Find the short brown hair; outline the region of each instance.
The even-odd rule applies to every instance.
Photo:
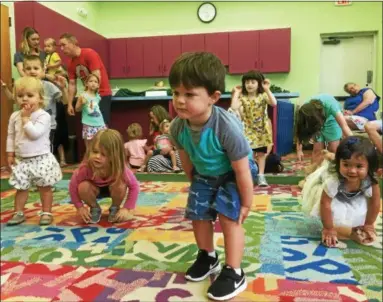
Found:
[[[173,89],[182,85],[189,89],[195,87],[204,87],[210,96],[216,91],[224,92],[225,88],[225,77],[226,71],[224,66],[217,56],[208,52],[187,52],[189,53],[184,53],[176,59],[171,68],[169,76],[169,81],[170,85]]]
[[[36,55],[24,55],[23,64],[23,65],[27,62],[36,61],[40,62],[42,69],[44,66],[44,64],[40,57]]]
[[[66,39],[70,42],[76,45],[78,45],[78,41],[76,37],[73,34],[69,33],[65,33],[61,35],[60,38],[61,39]]]

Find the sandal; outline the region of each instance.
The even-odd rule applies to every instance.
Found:
[[[38,215],[40,216],[40,220],[39,225],[42,226],[50,225],[53,221],[53,214],[49,212],[40,212]]]

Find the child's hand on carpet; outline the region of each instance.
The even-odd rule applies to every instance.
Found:
[[[362,228],[365,234],[365,237],[363,241],[364,244],[368,244],[371,243],[375,241],[377,235],[376,232],[374,225],[364,225]]]
[[[239,219],[238,222],[239,224],[243,224],[245,220],[248,216],[250,209],[249,207],[245,206],[241,206],[240,211]]]
[[[120,208],[116,215],[115,223],[116,222],[123,222],[128,220],[132,218],[133,215],[131,211],[125,208]]]
[[[78,215],[82,218],[85,223],[89,223],[91,220],[90,212],[89,211],[87,207],[83,206],[77,209],[77,211]]]
[[[336,247],[337,243],[338,243],[337,234],[336,230],[332,228],[333,229],[329,229],[323,228],[322,233],[322,242],[325,246],[330,247]]]

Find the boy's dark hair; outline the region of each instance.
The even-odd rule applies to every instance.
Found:
[[[196,87],[204,87],[211,96],[216,90],[224,92],[225,88],[225,77],[226,71],[224,66],[217,56],[208,52],[190,52],[188,53],[184,53],[176,59],[170,70],[169,81],[171,88],[173,89],[182,85],[186,88],[189,89]]]
[[[335,162],[332,168],[332,172],[336,172],[339,178],[344,178],[340,173],[340,161],[350,159],[352,155],[360,156],[364,156],[367,160],[368,164],[368,174],[373,184],[377,184],[377,181],[375,177],[375,173],[378,168],[378,154],[374,146],[368,138],[361,137],[357,136],[349,136],[341,141],[339,145],[335,154]]]
[[[248,93],[246,89],[246,85],[245,84],[247,80],[256,80],[258,83],[257,93],[259,94],[264,92],[264,90],[262,84],[265,79],[264,75],[258,71],[254,70],[251,70],[242,76],[242,93],[243,95],[247,95]]]
[[[283,172],[284,168],[284,166],[279,155],[274,153],[270,153],[266,158],[265,168],[264,172],[267,173],[279,173]]]
[[[324,124],[326,119],[323,105],[319,100],[313,99],[310,102],[306,103],[300,107],[296,116],[296,129],[297,133],[296,133],[299,143],[307,143],[314,137],[320,134],[321,129]]]
[[[36,61],[40,62],[42,69],[44,66],[44,64],[40,57],[36,55],[24,55],[23,64],[25,64],[25,62]]]

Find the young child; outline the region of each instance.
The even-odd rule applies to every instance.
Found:
[[[147,146],[147,139],[142,139],[142,129],[141,125],[137,123],[132,123],[134,124],[129,125],[127,131],[129,141],[124,144],[125,151],[130,167],[134,169],[140,169],[143,164],[144,164],[146,155],[146,150],[150,151]]]
[[[314,142],[312,157],[312,162],[320,162],[324,159],[321,155],[322,150],[325,149],[325,145],[327,145],[327,150],[334,154],[342,137],[342,132],[345,137],[352,135],[352,133],[341,111],[340,105],[333,96],[326,94],[319,94],[321,95],[314,96],[308,101],[303,104],[297,111],[296,119],[297,155],[299,161],[303,160],[302,143]]]
[[[161,122],[159,127],[160,131],[160,135],[156,136],[154,143],[154,150],[149,150],[145,160],[144,164],[140,170],[140,171],[144,171],[146,168],[146,166],[152,156],[155,156],[161,154],[166,157],[170,157],[172,164],[172,168],[174,172],[181,172],[181,169],[177,165],[176,153],[172,142],[169,134],[170,126],[170,122],[166,119]]]
[[[158,134],[159,136],[160,134],[159,125],[165,119],[169,121],[171,120],[169,114],[163,106],[159,105],[154,105],[150,110],[149,115],[150,121],[149,130],[149,134],[152,138],[153,142]]]
[[[341,247],[344,245],[338,242],[338,235],[349,237],[361,244],[368,245],[372,244],[376,238],[374,224],[380,211],[380,191],[378,183],[374,176],[378,166],[378,155],[373,145],[367,138],[351,136],[341,141],[336,151],[334,164],[324,165],[308,177],[304,186],[302,193],[302,208],[307,214],[320,217],[323,223],[322,240],[323,244],[329,247]],[[309,193],[315,191],[314,184],[319,184],[320,190],[317,195]]]
[[[113,223],[129,219],[129,210],[134,209],[137,201],[139,190],[139,185],[134,175],[127,166],[122,136],[118,131],[110,129],[98,131],[88,148],[83,162],[74,172],[69,185],[69,191],[72,202],[77,209],[78,213],[85,223],[98,223],[101,217],[102,211],[97,202],[98,198],[112,197],[112,204],[109,210],[108,221]],[[90,207],[90,211],[84,206],[83,202]],[[121,204],[124,207],[120,208]]]
[[[75,109],[77,112],[82,111],[82,122],[83,126],[82,135],[87,149],[90,142],[93,138],[96,133],[101,130],[106,129],[106,126],[102,115],[100,109],[99,105],[101,98],[98,92],[100,81],[98,77],[94,74],[89,74],[84,83],[85,85],[85,90],[79,98],[78,98]]]
[[[244,231],[242,225],[249,213],[253,196],[253,180],[257,175],[257,167],[253,160],[252,151],[247,140],[244,136],[240,121],[231,114],[219,107],[214,105],[220,98],[221,94],[225,89],[225,68],[221,62],[215,55],[205,52],[185,53],[177,59],[171,68],[169,78],[170,85],[173,91],[173,105],[178,115],[172,123],[170,133],[180,154],[182,165],[187,176],[191,182],[185,217],[192,220],[194,235],[199,248],[199,252],[196,260],[187,271],[185,276],[188,281],[202,281],[211,274],[218,273],[221,269],[217,254],[214,248],[213,239],[214,230],[213,223],[218,216],[225,240],[225,247],[226,263],[217,279],[210,286],[207,294],[209,298],[217,300],[228,300],[246,289],[247,284],[241,264],[244,248]]]
[[[56,43],[55,39],[51,38],[48,38],[44,40],[44,51],[46,52],[45,63],[45,69],[46,73],[50,75],[54,75],[63,68],[61,65],[62,63],[61,59],[59,55],[56,51]]]
[[[231,104],[231,109],[234,111],[240,111],[244,125],[244,132],[254,153],[254,156],[257,155],[257,162],[259,166],[258,185],[262,187],[268,186],[266,179],[264,175],[266,161],[266,157],[268,153],[268,147],[273,143],[272,136],[272,130],[270,121],[267,112],[267,105],[276,106],[277,102],[270,90],[270,81],[264,78],[262,74],[256,71],[250,71],[242,77],[242,86],[237,86],[233,88],[233,94]]]
[[[12,113],[9,122],[6,148],[8,160],[8,165],[12,172],[9,182],[17,191],[15,197],[15,214],[7,223],[7,225],[17,225],[25,221],[24,208],[28,198],[28,192],[31,186],[37,186],[39,191],[42,204],[42,211],[40,214],[40,225],[49,225],[53,222],[52,207],[53,197],[52,186],[62,178],[61,169],[56,159],[50,151],[50,143],[49,139],[51,118],[47,112],[42,109],[44,106],[44,92],[42,83],[39,79],[26,76],[16,80],[14,90],[14,98],[21,109]]]
[[[57,126],[56,117],[57,112],[56,103],[61,101],[67,103],[68,96],[66,86],[66,81],[64,77],[57,75],[55,78],[55,85],[49,81],[42,80],[44,91],[45,110],[50,114],[51,118],[51,127],[50,136],[51,148],[51,152],[53,151],[54,139],[55,134]],[[33,77],[40,79],[44,78],[43,63],[39,57],[35,55],[26,55],[23,62],[24,70],[25,75]],[[4,89],[5,95],[10,99],[14,101],[14,98],[12,94],[6,86],[2,86]]]

